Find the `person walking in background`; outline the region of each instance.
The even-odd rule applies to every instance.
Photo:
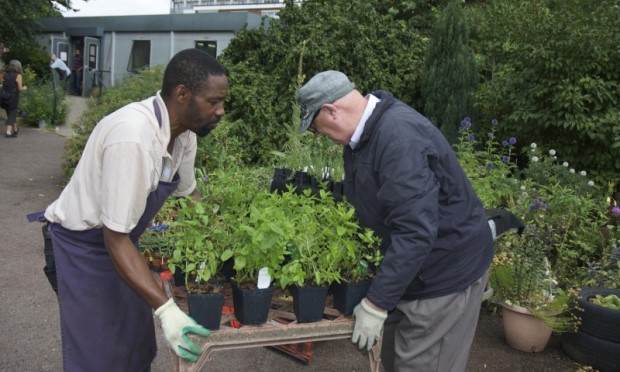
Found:
[[[51,65],[50,63],[50,68],[55,69],[58,73],[61,87],[62,86],[65,90],[67,78],[71,75],[71,71],[64,62],[60,59],[53,53],[50,57]]]
[[[83,62],[83,58],[80,49],[76,49],[71,61],[71,87],[72,89],[71,94],[82,96],[82,84]]]
[[[161,320],[163,334],[170,347],[182,358],[194,362],[201,353],[200,348],[188,338],[188,332],[208,337],[209,332],[180,310],[173,300],[168,298],[153,277],[138,249],[139,238],[169,196],[201,198],[196,186],[194,167],[198,136],[205,136],[214,128],[225,113],[224,102],[228,92],[228,80],[224,68],[210,55],[198,49],[186,49],[174,55],[165,69],[162,88],[154,97],[125,106],[101,120],[91,134],[71,179],[59,197],[45,211],[29,215],[30,220],[48,221],[56,264],[64,367],[64,371],[148,371],[157,350],[152,309]]]
[[[27,86],[23,85],[22,72],[22,66],[20,61],[16,60],[11,60],[5,70],[4,79],[2,83],[3,96],[5,94],[8,96],[0,98],[0,106],[5,109],[7,114],[6,127],[6,138],[17,138],[19,130],[17,124],[17,111],[19,103],[20,93],[27,90]]]
[[[439,130],[428,119],[387,92],[379,91],[363,96],[345,74],[337,71],[325,71],[314,76],[296,93],[301,109],[301,132],[308,130],[325,135],[334,142],[344,146],[345,196],[355,207],[357,215],[364,226],[372,229],[383,239],[381,249],[384,258],[377,271],[366,297],[354,310],[355,324],[351,341],[361,349],[370,350],[383,331],[381,358],[386,372],[428,371],[443,372],[465,370],[478,319],[482,298],[493,253],[493,238],[483,207],[451,147]]]

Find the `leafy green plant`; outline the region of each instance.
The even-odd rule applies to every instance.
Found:
[[[546,150],[532,142],[521,155],[515,153],[519,140],[513,136],[498,137],[498,133],[508,131],[494,120],[484,136],[473,132],[471,120],[465,119],[461,124],[461,139],[454,147],[458,157],[475,190],[486,208],[504,208],[510,211],[523,222],[544,232],[547,237],[547,258],[561,288],[580,288],[588,286],[618,287],[620,279],[618,263],[620,252],[617,248],[620,235],[617,218],[612,213],[614,203],[606,197],[613,194],[613,182],[606,188],[599,187],[584,170],[575,170],[566,162],[558,159],[559,155],[554,149]]]
[[[19,110],[27,113],[23,120],[30,125],[37,125],[39,121],[44,120],[51,125],[57,125],[65,121],[67,110],[67,105],[64,100],[65,94],[62,89],[57,89],[56,106],[56,112],[54,115],[54,89],[51,81],[48,81],[28,86],[28,90],[20,93],[20,101]]]
[[[241,214],[227,220],[231,225],[230,246],[223,254],[223,260],[234,258],[234,280],[241,288],[256,288],[259,269],[267,268],[271,277],[280,269],[286,253],[286,246],[291,239],[295,229],[284,204],[284,199],[277,194],[264,191],[256,194],[248,208]]]
[[[485,134],[478,134],[473,128],[473,124],[470,118],[466,116],[460,124],[459,139],[454,148],[460,163],[482,203],[488,209],[501,207],[506,205],[506,200],[519,191],[519,186],[515,174],[517,167],[513,151],[516,143],[516,137],[500,140],[498,134],[500,125],[497,120],[493,120],[490,127]]]
[[[597,295],[589,300],[591,301],[589,302],[602,306],[606,308],[617,310],[620,310],[620,298],[616,295],[611,294],[607,296]]]
[[[152,269],[158,271],[167,269],[167,263],[174,250],[174,243],[166,232],[167,232],[169,226],[160,224],[151,226],[141,235],[139,243],[141,253],[146,259]]]
[[[202,202],[198,202],[188,197],[186,197],[180,201],[181,206],[178,211],[177,219],[171,223],[168,235],[176,246],[168,263],[170,270],[174,272],[178,269],[185,273],[186,285],[189,293],[205,293],[213,288],[211,280],[217,278],[223,265],[221,257],[225,247],[222,243],[225,239],[226,233],[226,227],[218,213],[219,206]]]
[[[552,329],[559,332],[575,330],[575,323],[571,311],[574,307],[573,297],[559,287],[547,257],[553,244],[549,240],[551,234],[535,225],[527,225],[521,234],[514,234],[503,237],[499,240],[497,251],[493,259],[489,279],[490,284],[493,289],[492,299],[498,303],[504,303],[510,306],[521,306],[527,308],[536,316],[542,319]]]
[[[348,280],[368,274],[365,268],[379,264],[381,256],[377,249],[380,240],[370,231],[363,231],[355,219],[353,207],[349,204],[336,202],[328,192],[321,190],[315,194],[309,189],[299,193],[291,188],[280,196],[294,230],[287,245],[287,256],[281,268],[275,275],[280,287],[284,288],[290,285],[305,286],[314,285],[320,286],[343,280],[343,275],[347,275]],[[359,263],[364,259],[368,266]]]

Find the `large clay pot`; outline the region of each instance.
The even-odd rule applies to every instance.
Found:
[[[545,349],[552,332],[540,318],[533,315],[527,308],[509,305],[502,303],[502,312],[504,332],[507,343],[514,349],[526,352],[539,352]]]

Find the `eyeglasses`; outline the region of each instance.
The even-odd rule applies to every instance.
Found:
[[[315,120],[321,110],[321,108],[318,109],[320,110],[317,110],[312,119],[311,124],[308,128],[307,130],[311,133],[313,134],[317,134],[317,131],[315,125]]]

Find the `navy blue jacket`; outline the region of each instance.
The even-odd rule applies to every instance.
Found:
[[[353,151],[348,145],[344,149],[345,183],[345,196],[355,207],[362,225],[372,228],[383,240],[381,249],[384,257],[367,295],[370,301],[383,309],[391,310],[401,301],[437,297],[457,292],[466,288],[481,277],[489,267],[493,254],[493,240],[483,207],[459,163],[455,153],[440,131],[425,117],[387,92],[379,91],[372,94],[381,99],[367,121],[359,143]]]

